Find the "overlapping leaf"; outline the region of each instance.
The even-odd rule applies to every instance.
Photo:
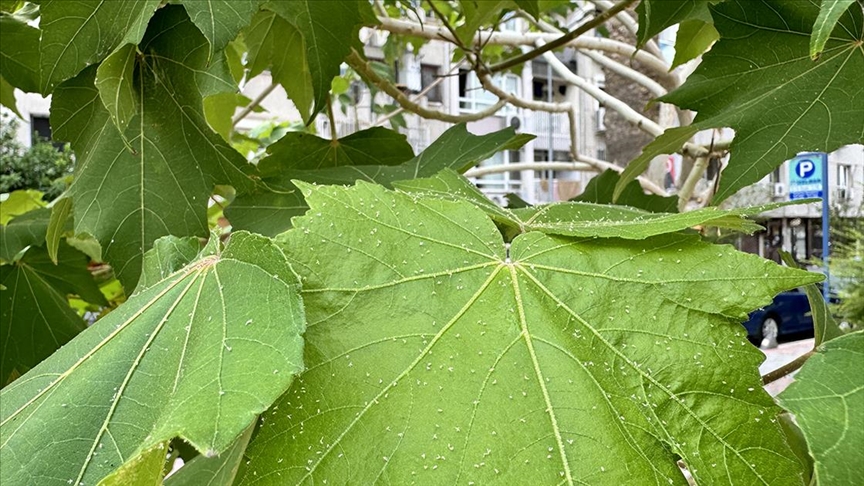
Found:
[[[290,228],[290,218],[304,213],[307,208],[300,192],[296,190],[293,180],[325,184],[351,184],[360,179],[388,186],[394,181],[430,176],[446,167],[461,172],[501,150],[516,150],[534,137],[529,135],[517,135],[511,128],[481,136],[476,136],[468,132],[464,123],[449,129],[421,154],[398,163],[398,159],[407,155],[409,151],[402,136],[381,128],[363,131],[341,139],[337,147],[330,141],[307,135],[289,135],[267,149],[271,154],[260,163],[266,188],[259,188],[258,192],[238,196],[225,212],[234,227],[273,236]]]
[[[698,20],[709,23],[713,20],[707,6],[712,3],[718,3],[723,0],[642,0],[636,8],[639,28],[637,35],[637,41],[640,46],[645,44],[648,40],[657,35],[664,30],[676,24],[691,20]]]
[[[32,245],[40,246],[44,243],[50,217],[51,209],[41,208],[21,215],[13,219],[6,225],[0,225],[0,260],[11,263],[21,251]]]
[[[92,234],[102,245],[104,258],[111,263],[118,277],[127,289],[133,288],[140,272],[142,255],[157,238],[168,234],[205,236],[208,232],[206,217],[207,201],[215,184],[229,184],[242,189],[251,183],[242,171],[248,165],[244,159],[206,125],[202,109],[202,97],[220,92],[237,90],[222,58],[207,64],[207,42],[180,6],[168,6],[160,9],[151,21],[148,32],[139,48],[142,54],[136,61],[134,84],[138,110],[122,134],[115,128],[94,84],[95,69],[91,68],[57,88],[53,98],[51,116],[56,138],[70,141],[77,157],[76,175],[70,191],[74,202],[75,232]]]
[[[28,24],[22,13],[26,8],[11,15],[0,15],[0,46],[0,73],[13,85],[25,91],[48,94],[60,83],[77,75],[81,70],[102,60],[118,47],[126,43],[137,44],[143,35],[149,20],[161,0],[132,0],[121,2],[88,0],[84,1],[47,0],[39,2],[39,18],[38,28]],[[31,18],[37,13],[27,12]]]
[[[819,14],[814,24],[810,42],[810,54],[813,59],[817,58],[824,48],[827,41],[843,13],[856,1],[854,0],[837,0],[833,1],[823,1],[820,7]]]
[[[643,171],[655,155],[676,151],[698,130],[720,127],[732,127],[738,134],[731,146],[731,158],[722,175],[714,203],[719,203],[742,187],[760,180],[782,163],[802,151],[832,151],[846,144],[864,142],[864,87],[859,74],[864,71],[864,19],[861,8],[855,6],[846,11],[839,21],[820,58],[814,62],[809,55],[810,34],[819,9],[815,2],[791,2],[768,0],[728,0],[712,8],[712,17],[721,37],[683,86],[661,99],[699,112],[692,125],[668,130],[644,149],[642,154],[627,167],[617,189]]]
[[[46,251],[40,248],[31,249],[17,263],[0,266],[0,352],[0,384],[5,385],[14,377],[22,374],[42,361],[86,328],[85,323],[68,304],[67,294],[80,293],[93,302],[104,302],[104,298],[87,270],[88,260],[82,253],[62,244],[57,268],[49,259]]]
[[[861,372],[864,367],[864,332],[860,331],[828,341],[818,348],[818,352],[807,361],[796,376],[795,381],[779,397],[780,404],[793,413],[807,440],[809,450],[814,459],[814,472],[818,485],[824,486],[860,484],[864,479],[864,470],[860,467],[864,462],[864,376]]]
[[[312,107],[315,97],[309,65],[306,58],[306,51],[302,34],[292,24],[273,12],[264,10],[254,16],[249,26],[244,31],[245,42],[248,48],[248,57],[249,77],[256,76],[269,68],[273,80],[282,86],[297,108],[304,121],[309,121],[312,114]]]
[[[678,199],[675,195],[666,197],[653,194],[646,194],[637,180],[629,182],[615,202],[614,197],[614,189],[620,178],[619,173],[610,168],[588,182],[583,193],[570,201],[587,202],[601,204],[617,204],[645,210],[650,212],[667,213],[678,213]]]
[[[779,203],[748,208],[726,210],[710,207],[684,213],[653,213],[629,207],[579,202],[556,203],[510,210],[502,208],[491,201],[478,189],[466,179],[451,170],[445,170],[430,178],[397,182],[393,185],[402,191],[445,199],[467,201],[480,208],[504,229],[504,233],[508,238],[529,231],[538,231],[544,233],[580,237],[614,237],[628,239],[642,239],[662,234],[676,232],[699,226],[709,226],[751,233],[762,228],[747,218],[791,203]]]
[[[368,2],[325,2],[314,0],[294,0],[289,2],[283,1],[272,1],[265,4],[266,8],[276,13],[296,28],[302,35],[306,51],[305,59],[308,66],[312,89],[314,93],[313,116],[325,107],[332,79],[339,75],[340,65],[351,51],[364,52],[358,36],[360,27],[372,22],[375,17]]]
[[[193,22],[205,36],[209,43],[208,59],[213,58],[215,53],[220,51],[237,36],[241,29],[248,25],[251,17],[257,11],[262,0],[209,0],[205,2],[200,0],[174,0],[184,6]]]
[[[0,75],[0,105],[4,106],[20,117],[21,115],[18,111],[14,90],[15,88],[11,85]]]
[[[201,485],[214,486],[229,486],[233,484],[247,445],[254,429],[253,425],[238,438],[232,446],[217,457],[197,456],[183,466],[180,470],[165,481],[165,486],[197,486]]]
[[[239,484],[371,484],[378,481],[396,484],[630,484],[636,478],[650,484],[687,484],[675,462],[680,456],[699,483],[800,484],[800,465],[788,449],[775,419],[778,409],[761,387],[757,367],[763,356],[747,342],[739,322],[749,310],[768,303],[776,291],[819,279],[814,274],[785,268],[727,247],[701,243],[695,236],[667,235],[636,242],[610,239],[580,241],[531,233],[521,235],[507,248],[489,217],[469,204],[402,194],[359,181],[355,188],[303,186],[311,208],[280,240],[302,278],[309,323],[305,360],[308,368],[272,410],[247,449]]]
[[[215,241],[190,265],[141,291],[0,393],[0,457],[3,465],[0,478],[4,484],[93,484],[150,447],[179,436],[210,457],[227,449],[288,386],[302,366],[302,338],[305,322],[296,280],[281,251],[270,240],[240,232],[234,234],[228,247],[221,251]],[[41,440],[48,429],[52,440]]]

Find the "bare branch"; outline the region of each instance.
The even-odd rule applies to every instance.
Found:
[[[443,82],[446,78],[446,76],[440,76],[409,100],[410,102],[415,104],[431,90]],[[405,107],[401,106],[399,108],[383,116],[376,121],[375,126],[382,126],[385,122],[403,112],[407,111]],[[458,68],[458,64],[451,69],[451,73]]]
[[[622,0],[616,5],[573,30],[547,43],[534,43],[537,47],[532,50],[515,57],[494,65],[489,68],[490,73],[500,72],[528,61],[532,60],[542,54],[564,46],[568,44],[574,39],[601,25],[621,11],[633,4],[637,0]]]
[[[598,64],[623,77],[647,88],[656,98],[667,94],[667,90],[661,85],[649,77],[631,68],[611,59],[596,51],[586,50],[579,50],[582,54],[591,59]]]
[[[626,43],[609,39],[590,36],[583,36],[570,41],[565,45],[579,49],[589,49],[618,54],[632,58],[637,61],[657,75],[663,85],[670,89],[677,87],[681,83],[677,75],[669,72],[670,66],[662,60],[642,50],[638,50],[633,46]],[[378,28],[393,33],[454,42],[452,35],[445,29],[426,24],[424,25],[414,22],[386,17],[379,17],[380,24]],[[495,31],[489,34],[487,42],[492,45],[521,46],[533,46],[539,39],[548,42],[559,39],[560,35],[541,32],[528,32],[524,33]]]
[[[475,113],[460,115],[454,115],[439,111],[427,109],[412,101],[400,90],[387,80],[378,75],[356,51],[352,50],[351,54],[346,58],[346,63],[359,74],[390,96],[403,108],[424,118],[438,120],[453,123],[459,123],[480,120],[493,115],[506,104],[506,100],[500,100],[492,106],[484,110]]]
[[[570,171],[585,171],[596,172],[596,168],[589,164],[578,162],[521,162],[480,167],[475,167],[467,171],[464,175],[467,177],[481,177],[486,175],[527,170],[547,170]]]
[[[664,130],[656,123],[638,112],[622,101],[610,95],[596,86],[574,73],[565,65],[551,52],[545,52],[543,57],[564,80],[580,89],[597,100],[603,105],[617,112],[626,120],[652,136],[657,137],[662,134]],[[544,41],[541,38],[536,42],[541,45]]]
[[[800,356],[794,360],[762,376],[763,385],[767,385],[784,377],[800,369],[809,358],[815,354],[815,349]]]
[[[707,155],[703,156],[697,157],[693,167],[687,177],[678,194],[679,199],[678,206],[679,212],[683,212],[691,198],[698,182],[705,173],[708,167],[709,159]]]
[[[232,126],[235,126],[248,115],[257,108],[260,104],[279,84],[275,82],[273,82],[266,88],[239,113],[232,118]]]
[[[496,86],[488,74],[481,74],[478,78],[485,90],[490,92],[500,99],[504,100],[517,107],[534,111],[553,112],[567,112],[571,110],[571,103],[553,103],[524,99],[506,91]]]
[[[624,10],[615,15],[614,19],[622,24],[626,30],[636,38],[638,33],[638,22],[630,15],[628,11]],[[644,49],[654,55],[663,60],[663,56],[658,45],[653,39],[649,39],[645,44]],[[604,11],[613,7],[614,3],[608,0],[588,0]]]

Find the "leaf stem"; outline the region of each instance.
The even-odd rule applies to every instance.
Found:
[[[327,113],[329,120],[331,141],[338,141],[338,134],[333,109],[332,96],[328,96],[327,101]]]
[[[244,118],[259,106],[262,101],[279,85],[274,81],[257,96],[254,100],[232,119],[232,126],[235,126]]]
[[[571,31],[552,41],[520,55],[492,66],[489,69],[488,73],[496,73],[510,68],[531,60],[548,51],[561,47],[592,29],[601,25],[613,17],[633,4],[637,0],[622,0],[622,1]]]
[[[763,385],[767,385],[784,377],[798,370],[811,356],[815,354],[815,349],[814,349],[800,356],[794,360],[762,376]]]

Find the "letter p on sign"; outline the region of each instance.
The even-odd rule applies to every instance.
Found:
[[[796,171],[798,176],[803,179],[809,178],[813,174],[815,167],[814,163],[808,159],[803,160],[799,161],[796,167]]]

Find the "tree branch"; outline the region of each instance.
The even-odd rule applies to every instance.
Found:
[[[580,50],[578,51],[598,64],[623,77],[647,88],[656,98],[665,95],[668,91],[661,85],[649,77],[629,67],[615,61],[598,52],[589,50]]]
[[[626,30],[636,38],[638,34],[638,22],[630,15],[628,11],[624,10],[615,15],[614,19],[622,24]],[[662,60],[663,56],[658,45],[653,39],[649,39],[645,44],[644,49]],[[608,10],[614,6],[613,2],[606,0],[588,0],[603,10]]]
[[[441,76],[421,90],[421,91],[412,97],[409,101],[416,104],[419,100],[435,87],[442,83],[446,76]],[[401,104],[399,108],[383,116],[376,121],[375,126],[382,126],[387,121],[393,117],[407,110]],[[458,65],[451,70],[451,72],[458,67]]]
[[[573,30],[547,43],[534,43],[538,46],[532,50],[515,57],[494,65],[489,68],[489,73],[496,73],[524,63],[525,62],[532,60],[540,55],[555,49],[566,45],[576,38],[601,25],[614,16],[634,3],[637,0],[622,0],[616,5]]]
[[[693,167],[687,177],[678,194],[679,199],[678,206],[679,212],[684,212],[687,204],[690,200],[693,194],[693,192],[699,180],[704,174],[708,167],[709,159],[707,155],[703,156],[697,157]]]
[[[656,123],[638,112],[622,101],[612,96],[571,71],[551,52],[545,52],[543,57],[564,80],[580,89],[597,100],[603,105],[617,112],[626,120],[642,130],[656,138],[662,134],[664,130]],[[541,44],[545,41],[538,39],[536,43]]]
[[[596,170],[592,165],[580,162],[565,162],[523,162],[480,167],[475,167],[464,173],[465,177],[481,177],[486,175],[527,170],[548,170],[571,171],[585,171],[596,172]]]
[[[653,72],[661,80],[661,84],[670,89],[677,87],[681,83],[677,76],[669,71],[670,66],[660,59],[631,45],[610,39],[588,36],[584,36],[572,40],[565,45],[579,49],[589,49],[618,54],[634,59]],[[443,40],[453,43],[452,35],[444,29],[427,24],[421,24],[414,22],[383,17],[379,17],[380,24],[377,28],[393,33],[421,37],[428,39]],[[522,33],[497,31],[491,33],[485,40],[487,44],[494,45],[519,46],[532,46],[539,40],[550,42],[560,37],[559,35],[541,32],[530,32]]]
[[[798,370],[809,358],[815,354],[815,349],[800,356],[794,360],[762,376],[763,386],[767,385],[784,377]]]
[[[235,126],[248,115],[257,108],[260,104],[279,84],[275,82],[271,82],[271,84],[266,88],[239,113],[232,119],[232,126]]]
[[[570,103],[553,103],[523,99],[496,86],[488,74],[481,74],[478,78],[485,90],[517,107],[529,110],[557,113],[570,111],[571,107]]]
[[[352,49],[352,53],[345,59],[346,63],[359,74],[394,99],[401,107],[426,119],[433,119],[453,123],[459,123],[480,120],[493,115],[506,104],[506,100],[500,100],[492,106],[484,110],[472,114],[456,115],[434,110],[427,109],[412,101],[401,91],[387,80],[378,75],[356,51]]]

